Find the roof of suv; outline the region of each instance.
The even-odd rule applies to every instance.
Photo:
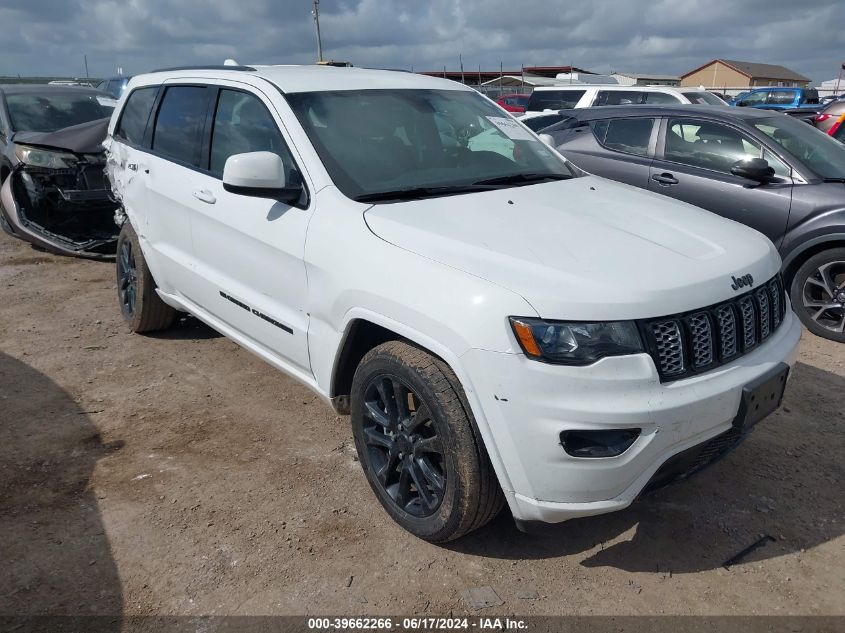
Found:
[[[744,120],[768,118],[774,116],[784,116],[769,110],[762,110],[754,108],[728,108],[723,106],[705,105],[680,105],[639,105],[605,106],[566,110],[566,116],[580,120],[591,120],[637,116],[642,117],[669,116],[691,116],[700,115],[713,116],[723,119]]]
[[[629,86],[617,84],[565,84],[549,86],[536,86],[533,91],[551,91],[588,89],[592,89],[628,91],[641,91],[645,92],[654,91],[685,92],[705,92],[707,91],[699,88],[683,88],[676,86],[652,85],[631,85]]]
[[[271,82],[284,92],[292,93],[325,90],[398,89],[473,90],[460,83],[445,79],[401,71],[379,70],[361,68],[314,65],[288,66],[253,66],[247,67],[234,67],[230,69],[182,69],[156,72],[142,75],[136,75],[133,79],[133,85],[156,83],[171,79],[205,78],[210,79],[227,79],[243,81],[244,76],[257,76]]]

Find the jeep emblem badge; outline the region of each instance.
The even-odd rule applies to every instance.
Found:
[[[738,278],[736,276],[732,276],[732,282],[731,288],[735,291],[743,287],[751,287],[753,283],[753,278],[751,274],[746,274]]]

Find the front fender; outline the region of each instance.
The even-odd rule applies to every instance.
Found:
[[[786,233],[779,249],[783,260],[783,270],[787,276],[791,275],[800,265],[808,253],[817,252],[828,244],[831,248],[845,244],[845,208],[838,208],[814,215],[805,221],[791,227]]]

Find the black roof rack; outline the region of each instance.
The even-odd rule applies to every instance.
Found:
[[[255,71],[255,67],[240,65],[191,65],[187,66],[183,66],[156,69],[149,72],[165,72],[187,70],[216,70],[239,71]]]

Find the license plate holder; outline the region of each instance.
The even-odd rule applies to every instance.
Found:
[[[784,363],[782,363],[753,382],[743,386],[741,402],[738,413],[733,423],[734,427],[744,432],[748,431],[759,422],[780,407],[782,400],[790,367]]]

